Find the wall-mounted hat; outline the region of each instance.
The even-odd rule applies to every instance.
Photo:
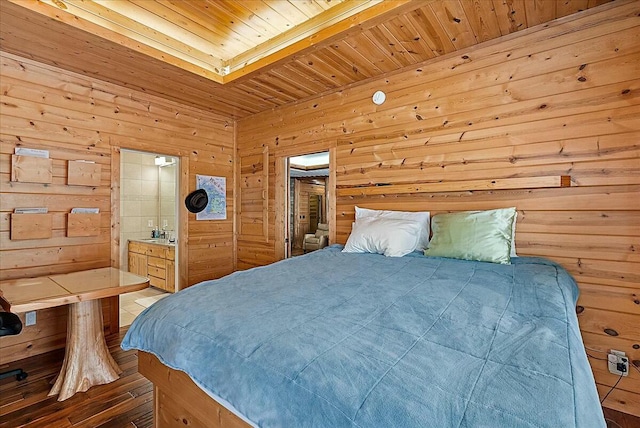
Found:
[[[186,197],[185,202],[186,207],[190,212],[194,213],[198,213],[204,210],[208,203],[208,197],[206,191],[203,189],[197,189],[191,193]]]

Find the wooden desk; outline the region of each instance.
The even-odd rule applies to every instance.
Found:
[[[69,304],[67,339],[64,361],[61,370],[49,395],[59,394],[58,401],[62,401],[72,396],[77,392],[84,392],[94,385],[106,384],[118,379],[121,371],[109,353],[104,336],[102,310],[99,299],[148,288],[149,279],[113,268],[102,268],[53,276],[3,281],[0,291],[0,302],[6,311],[23,312]]]

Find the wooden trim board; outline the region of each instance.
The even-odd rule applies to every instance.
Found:
[[[499,179],[469,180],[458,182],[453,181],[428,183],[385,185],[376,185],[361,187],[355,187],[339,188],[337,191],[338,196],[378,195],[389,194],[431,193],[461,191],[511,189],[550,188],[555,187],[570,187],[571,183],[571,176],[543,176],[541,177],[530,177]]]

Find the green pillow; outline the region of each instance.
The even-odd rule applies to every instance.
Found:
[[[433,235],[428,248],[423,252],[427,256],[433,256],[507,264],[511,264],[510,255],[512,243],[512,225],[516,215],[516,208],[511,208],[482,211],[474,211],[440,214],[434,216],[431,224]]]

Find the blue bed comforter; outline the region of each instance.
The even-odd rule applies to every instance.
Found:
[[[540,258],[515,258],[512,265],[430,258],[415,253],[398,259],[378,255],[341,253],[338,245],[306,255],[196,285],[157,302],[134,321],[121,345],[125,350],[134,348],[153,353],[167,366],[187,372],[196,382],[259,427],[605,427],[591,370],[586,358],[575,313],[578,290],[571,276],[555,263]]]

